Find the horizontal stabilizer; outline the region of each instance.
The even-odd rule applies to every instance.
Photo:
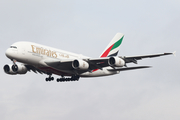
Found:
[[[108,71],[123,71],[130,70],[139,69],[146,68],[150,68],[152,66],[140,66],[136,67],[128,67],[124,68],[112,69],[108,69]]]

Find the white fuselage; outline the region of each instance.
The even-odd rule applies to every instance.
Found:
[[[43,71],[49,71],[53,73],[53,74],[62,75],[64,71],[52,68],[45,63],[44,60],[48,60],[50,61],[57,60],[61,61],[66,60],[84,59],[88,59],[89,57],[81,55],[82,54],[77,54],[50,47],[42,45],[36,43],[28,42],[16,42],[9,48],[8,48],[6,52],[6,56],[12,60],[15,60],[22,63],[26,64],[31,65]],[[105,76],[120,73],[117,71],[109,71],[108,72],[107,67],[100,70],[96,70],[92,72],[86,72],[79,75],[79,76],[84,77],[92,77]],[[71,76],[71,74],[66,74],[69,76]]]

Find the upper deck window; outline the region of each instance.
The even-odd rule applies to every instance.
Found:
[[[17,49],[17,47],[15,46],[10,46],[10,48],[14,48]]]

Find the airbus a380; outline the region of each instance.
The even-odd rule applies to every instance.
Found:
[[[54,77],[52,77],[52,73],[60,76],[62,77],[57,79],[57,82],[70,81],[74,81],[79,80],[80,77],[95,77],[112,75],[120,73],[120,71],[131,70],[136,69],[147,68],[150,66],[145,66],[127,67],[127,63],[133,63],[137,64],[137,60],[140,60],[144,58],[151,58],[156,57],[173,54],[174,53],[166,53],[149,55],[135,56],[117,56],[118,52],[124,36],[125,35],[121,33],[117,33],[102,53],[99,58],[92,58],[78,54],[73,53],[50,47],[35,43],[31,42],[17,42],[13,44],[7,49],[5,54],[9,59],[13,61],[13,63],[11,64],[5,64],[4,69],[5,73],[12,75],[21,74],[26,74],[28,70],[29,71],[32,71],[36,73],[47,74],[48,76],[45,81],[50,81],[54,80]],[[23,63],[21,64],[17,64],[17,62]]]

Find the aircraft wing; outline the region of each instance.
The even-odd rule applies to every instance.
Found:
[[[89,71],[90,72],[95,69],[103,69],[101,68],[109,66],[108,62],[109,58],[109,57],[106,57],[102,58],[97,58],[89,59],[91,58],[81,59],[84,61],[88,63],[89,65],[89,69],[85,70],[78,70],[77,68],[75,71],[72,65],[72,64],[75,59],[67,59],[57,60],[59,59],[53,60],[45,60],[44,62],[49,66],[56,69],[66,72],[72,73],[76,72],[80,74],[81,73]]]
[[[154,54],[150,55],[136,56],[131,56],[127,57],[129,56],[119,57],[123,59],[124,59],[125,63],[132,63],[130,62],[137,64],[137,60],[140,60],[146,58],[151,58],[163,56],[168,55],[175,54],[173,53],[165,53],[161,54]]]
[[[88,71],[91,72],[94,70],[99,69],[101,69],[105,67],[109,67],[110,66],[108,62],[108,61],[110,57],[104,57],[100,58],[89,58],[79,59],[82,60],[88,63],[89,67],[88,69],[84,70],[74,69],[72,65],[72,64],[75,59],[61,59],[63,60],[57,59],[49,59],[44,61],[44,63],[45,63],[49,66],[53,68],[61,71],[66,73],[75,74],[80,74]],[[164,53],[162,54],[145,55],[141,56],[125,56],[123,57],[119,56],[119,58],[122,58],[125,62],[126,63],[132,63],[130,62],[137,64],[137,60],[140,60],[146,58],[160,57],[161,56],[170,55],[174,53]],[[109,71],[120,71],[136,69],[147,68],[150,66],[141,66],[139,67],[131,67],[123,68],[113,69],[109,69]]]
[[[95,58],[89,59],[87,60],[90,65],[90,69],[92,70],[97,69],[102,69],[103,67],[107,67],[110,65],[108,63],[109,57],[105,57],[101,58]]]
[[[59,70],[72,70],[73,69],[72,66],[72,61],[75,59],[48,59],[44,61],[47,65],[53,68],[55,68]]]
[[[123,71],[130,70],[139,69],[146,68],[150,68],[152,66],[140,66],[136,67],[128,67],[124,68],[112,69],[108,69],[108,71]]]
[[[137,60],[140,60],[146,58],[151,58],[163,56],[168,55],[175,54],[173,53],[163,53],[159,54],[146,55],[138,56],[125,56],[123,57],[119,56],[119,58],[121,58],[126,62],[124,63],[129,63],[133,62],[133,63],[137,64]],[[90,65],[91,69],[100,69],[104,67],[108,67],[109,66],[108,61],[110,57],[106,57],[102,58],[97,58],[89,59],[87,60]]]
[[[31,65],[29,65],[25,64],[25,68],[26,67],[28,71],[32,71],[37,74],[38,73],[42,74],[46,74],[47,73]]]

